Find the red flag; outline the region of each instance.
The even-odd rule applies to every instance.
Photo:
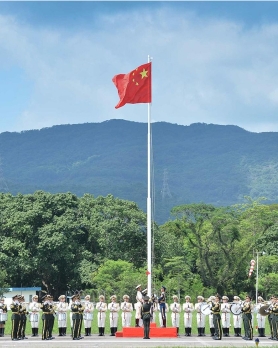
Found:
[[[147,275],[151,274],[147,269],[146,274]]]
[[[123,74],[115,75],[112,80],[118,90],[118,92],[120,99],[119,103],[114,108],[119,108],[123,106],[128,103],[132,104],[141,103],[150,103],[152,98],[151,97],[151,63],[147,63],[140,66],[134,70],[127,74]]]

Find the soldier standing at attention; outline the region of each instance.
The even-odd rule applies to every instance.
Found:
[[[188,295],[186,295],[185,298],[186,302],[183,305],[184,317],[185,335],[186,336],[191,336],[192,324],[192,313],[194,309],[193,303],[189,302],[191,301],[191,297]]]
[[[116,303],[116,300],[117,296],[115,295],[113,295],[109,298],[111,299],[111,303],[108,304],[108,309],[110,312],[110,329],[111,333],[110,336],[115,336],[115,334],[117,331],[118,317],[118,313],[120,309],[120,307],[118,303]]]
[[[107,305],[104,301],[105,299],[106,298],[102,295],[99,296],[99,301],[96,305],[96,308],[98,312],[98,320],[99,336],[104,336],[105,328],[105,323],[107,307]]]
[[[163,286],[161,288],[161,294],[159,298],[158,299],[159,306],[160,308],[161,316],[163,324],[163,327],[166,327],[166,295],[166,288],[167,287]]]
[[[145,296],[143,299],[143,304],[141,308],[141,317],[143,321],[144,329],[144,339],[150,339],[149,335],[150,329],[151,312],[150,314],[152,303],[148,301],[150,300],[149,296]]]
[[[22,339],[28,339],[25,335],[25,333],[27,317],[26,317],[28,313],[25,302],[24,303],[25,299],[24,296],[20,295],[18,298],[19,302],[19,311],[20,315],[19,328],[18,327],[19,332],[18,336]]]
[[[29,307],[30,315],[30,319],[32,330],[32,337],[36,337],[38,336],[39,318],[40,305],[38,302],[38,296],[36,295],[35,294],[32,298],[33,301],[30,303]]]
[[[12,322],[11,339],[14,340],[18,340],[22,339],[18,336],[18,331],[20,318],[19,309],[19,305],[18,296],[20,295],[16,295],[12,297],[12,304],[11,302],[10,308],[12,312],[12,318],[11,316]]]
[[[43,297],[43,302],[41,306],[42,312],[43,312],[42,317],[43,324],[42,331],[42,340],[50,340],[50,326],[51,318],[50,318],[52,311],[52,306],[50,302],[51,295],[47,295]]]
[[[83,318],[83,312],[85,308],[86,307],[82,306],[80,297],[77,294],[72,296],[72,303],[71,308],[72,314],[73,328],[72,332],[73,340],[79,340],[82,338],[81,335],[81,329]]]
[[[5,325],[7,318],[7,306],[4,302],[4,297],[1,297],[0,300],[0,337],[4,337]]]
[[[90,301],[90,295],[86,295],[85,298],[85,305],[84,316],[84,320],[85,336],[91,336],[91,329],[93,317],[94,304],[91,302]]]
[[[121,303],[122,317],[122,327],[130,327],[131,323],[131,312],[133,311],[133,307],[131,303],[129,301],[129,297],[128,295],[124,295],[123,298],[124,302]]]
[[[244,326],[245,336],[243,337],[242,338],[246,340],[253,340],[253,333],[252,320],[252,316],[251,312],[252,310],[251,301],[251,297],[248,295],[247,295],[244,302],[242,309],[243,314],[242,315],[243,322]]]
[[[141,313],[141,309],[143,301],[142,289],[141,284],[140,284],[136,286],[137,293],[136,294],[136,301],[137,301],[134,307],[135,307],[135,327],[139,327],[140,325]]]
[[[179,324],[180,318],[181,306],[178,302],[178,296],[174,295],[173,298],[174,303],[170,304],[170,309],[172,313],[171,314],[172,323],[172,327],[176,327],[177,331],[177,335],[179,335]]]
[[[58,324],[59,336],[66,336],[67,317],[68,304],[64,301],[66,301],[66,296],[64,295],[62,295],[58,298],[59,302],[56,308],[58,317]]]
[[[229,299],[227,296],[223,296],[222,298],[223,302],[221,305],[221,309],[222,315],[221,315],[223,331],[223,336],[225,337],[229,337],[230,319],[230,304],[228,303]]]
[[[217,293],[217,295],[215,295],[215,302],[212,302],[212,305],[211,310],[213,314],[213,322],[215,330],[215,336],[213,336],[213,339],[217,340],[221,340],[222,338],[221,320],[220,309],[221,311],[220,302],[220,297]]]

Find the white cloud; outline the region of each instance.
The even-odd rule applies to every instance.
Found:
[[[278,32],[278,25],[245,28],[243,24],[219,19],[209,19],[199,18],[192,13],[178,13],[169,8],[157,11],[145,11],[99,17],[98,30],[81,29],[75,32],[58,29],[39,29],[17,22],[14,18],[0,16],[0,63],[5,65],[15,65],[23,69],[33,85],[33,91],[27,107],[19,113],[14,130],[29,129],[67,123],[99,122],[113,118],[119,118],[147,122],[146,105],[129,105],[117,110],[113,109],[118,101],[117,92],[111,80],[115,74],[128,72],[137,66],[146,62],[148,53],[153,56],[153,102],[152,113],[155,120],[183,124],[198,122],[225,124],[235,124],[250,130],[258,131],[265,130],[278,131],[277,113],[278,109],[278,48],[277,44]]]

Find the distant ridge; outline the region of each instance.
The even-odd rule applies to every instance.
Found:
[[[36,190],[44,190],[52,193],[70,191],[80,196],[88,192],[95,196],[111,194],[117,197],[137,202],[142,209],[146,211],[147,173],[147,124],[120,120],[110,120],[105,122],[54,126],[49,128],[19,132],[5,132],[0,134],[0,154],[2,161],[2,172],[12,194],[23,193],[32,193]],[[219,205],[229,205],[242,202],[245,195],[255,198],[263,196],[270,202],[278,202],[278,132],[253,133],[232,125],[227,126],[199,123],[195,123],[189,126],[184,126],[163,122],[157,122],[152,125],[155,195],[155,217],[159,224],[169,219],[169,210],[176,205],[194,202],[203,202]],[[172,196],[162,195],[165,182],[165,169],[167,173],[167,184]]]

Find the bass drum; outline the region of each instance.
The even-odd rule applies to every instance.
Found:
[[[232,314],[236,315],[240,315],[242,313],[242,309],[241,304],[237,303],[233,303],[230,308]]]
[[[202,314],[207,315],[211,314],[211,306],[207,303],[202,303],[200,307],[200,309],[202,313]]]

